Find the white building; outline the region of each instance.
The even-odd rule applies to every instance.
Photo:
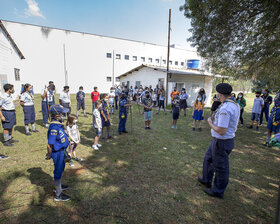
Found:
[[[42,89],[50,80],[54,81],[57,88],[57,93],[61,92],[62,88],[67,83],[70,87],[70,92],[73,93],[78,91],[79,86],[84,86],[84,90],[88,93],[92,91],[94,86],[99,87],[99,92],[108,92],[112,85],[118,83],[116,77],[144,63],[156,66],[166,66],[167,47],[154,44],[137,41],[85,33],[41,26],[20,23],[7,21],[2,20],[3,25],[13,38],[24,55],[26,59],[21,61],[20,72],[19,77],[15,81],[13,69],[18,67],[15,59],[12,60],[13,63],[8,63],[9,68],[5,73],[8,77],[8,81],[16,85],[16,91],[19,92],[20,85],[27,82],[33,84],[35,93],[40,93]],[[192,59],[202,60],[195,51],[188,51],[183,49],[179,49],[173,46],[170,51],[170,66],[179,69],[186,68],[187,60]],[[0,55],[7,54],[3,48],[0,48]],[[0,67],[3,67],[3,60],[0,60]],[[205,87],[201,81],[201,87]]]
[[[210,107],[211,99],[213,78],[214,78],[213,74],[203,71],[199,70],[187,69],[181,69],[172,67],[169,69],[168,86],[168,97],[175,86],[179,92],[182,88],[185,88],[188,95],[189,95],[188,104],[192,106],[199,92],[200,88],[204,88],[207,96],[206,101],[206,105]],[[124,85],[137,86],[142,85],[143,87],[151,85],[154,87],[157,85],[162,86],[166,89],[166,67],[147,65],[143,64],[119,76],[121,84]],[[169,96],[168,101],[170,103],[171,98]]]
[[[22,65],[22,59],[24,59],[24,57],[22,53],[10,35],[0,20],[0,92],[4,92],[3,86],[7,83],[12,83],[15,85],[15,89],[19,89],[21,88],[21,84],[17,81],[19,78],[20,69]]]

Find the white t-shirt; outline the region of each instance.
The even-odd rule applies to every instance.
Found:
[[[68,126],[66,128],[68,134],[71,138],[72,139],[76,142],[79,140],[79,132],[78,127],[75,123],[72,127]],[[70,140],[71,144],[75,143],[71,140],[71,142]]]
[[[2,109],[7,110],[15,110],[14,100],[15,100],[12,95],[12,94],[3,93],[2,95],[1,93],[0,100],[0,107],[2,107]]]
[[[109,95],[109,104],[112,105],[114,104],[115,93],[114,92],[110,92]]]
[[[100,111],[96,108],[93,112],[93,116],[94,128],[99,129],[103,128],[102,127],[102,123],[100,113]]]
[[[22,93],[20,97],[20,101],[23,101],[24,102],[24,106],[33,106],[34,104],[34,98],[32,94],[28,92],[23,92],[25,93]]]
[[[71,101],[70,100],[70,96],[68,92],[64,92],[64,90],[60,95],[59,99],[63,102],[61,103],[70,103]]]

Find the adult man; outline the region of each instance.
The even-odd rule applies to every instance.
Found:
[[[269,115],[269,108],[273,101],[273,99],[269,94],[269,90],[267,89],[266,88],[262,96],[261,97],[263,98],[264,102],[264,107],[262,109],[260,117],[260,125],[262,125],[263,121],[263,114],[265,114],[265,118],[268,123]]]
[[[71,113],[71,103],[69,91],[69,86],[64,86],[64,88],[60,95],[59,100],[60,105],[61,105],[68,110],[70,111],[67,114],[67,115]]]
[[[51,80],[49,83],[49,86],[42,90],[41,96],[42,100],[42,106],[43,122],[45,127],[49,127],[48,122],[49,112],[49,108],[53,105],[55,104],[55,100],[54,96],[55,92],[55,86],[53,82]]]
[[[232,86],[226,83],[221,83],[216,86],[217,96],[222,104],[219,107],[214,117],[214,121],[210,116],[208,119],[209,126],[211,127],[212,141],[204,157],[202,177],[198,177],[198,181],[207,187],[204,191],[207,194],[214,197],[223,198],[225,190],[228,184],[229,178],[229,159],[228,157],[234,147],[234,142],[235,132],[236,132],[240,114],[240,109],[239,105],[230,99],[232,90]],[[212,190],[211,188],[212,180],[214,175],[215,172],[215,177],[214,182]]]
[[[117,85],[115,87],[115,109],[118,110],[118,103],[120,91]]]

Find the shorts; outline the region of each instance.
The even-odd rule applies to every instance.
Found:
[[[23,106],[24,118],[24,124],[26,125],[35,123],[35,110],[34,105],[30,106]]]
[[[64,162],[65,156],[65,152],[63,149],[62,151],[52,152],[51,155],[52,160],[53,158],[54,168],[54,179],[57,180],[61,179],[63,171],[64,171],[65,167],[65,160]]]
[[[144,121],[151,121],[153,117],[153,111],[145,111],[144,114]]]
[[[173,120],[175,120],[179,119],[179,113],[175,112],[173,112]]]
[[[4,130],[8,129],[12,129],[15,124],[16,126],[16,115],[15,110],[9,110],[11,111],[6,110],[2,110],[2,113],[5,118],[5,122],[2,121],[2,125]]]
[[[269,119],[267,125],[267,129],[270,130],[276,134],[276,133],[280,132],[280,124],[276,125],[278,126],[273,125],[273,123],[272,119]]]
[[[96,127],[95,130],[96,128],[96,133],[99,138],[102,134],[102,128],[100,132]]]
[[[85,110],[85,103],[83,102],[77,102],[77,108],[78,112],[82,107],[82,110]]]
[[[256,113],[252,113],[251,116],[251,120],[253,121],[256,120],[254,121],[259,121],[260,119],[260,114]]]
[[[196,120],[201,121],[199,120],[204,120],[203,114],[203,110],[198,110],[200,111],[196,110],[195,109],[193,119]]]

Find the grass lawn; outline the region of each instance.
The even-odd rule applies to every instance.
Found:
[[[202,127],[202,132],[192,132],[191,108],[187,110],[187,117],[180,116],[177,130],[171,129],[172,117],[171,113],[155,115],[152,124],[152,130],[144,130],[143,115],[139,114],[137,106],[133,106],[133,134],[130,129],[130,117],[128,117],[127,128],[130,133],[122,136],[117,136],[118,113],[112,116],[114,140],[104,141],[101,151],[93,151],[91,147],[95,134],[92,128],[92,117],[85,118],[81,116],[78,122],[81,134],[81,143],[77,149],[77,154],[85,159],[82,163],[75,162],[75,167],[70,167],[67,163],[64,175],[64,183],[71,187],[67,192],[72,198],[71,202],[59,203],[53,201],[53,160],[45,161],[47,139],[46,134],[47,130],[42,125],[42,118],[40,97],[36,95],[36,124],[40,133],[36,133],[31,136],[25,136],[22,109],[17,105],[17,124],[13,136],[21,142],[10,148],[4,147],[0,142],[0,152],[9,155],[10,159],[0,162],[0,223],[132,223],[219,223],[224,224],[263,223],[273,223],[277,201],[277,195],[279,179],[279,166],[280,162],[279,149],[275,148],[266,148],[261,144],[265,142],[265,127],[261,127],[261,132],[244,128],[238,128],[234,149],[230,156],[230,181],[223,200],[208,197],[203,192],[203,187],[195,180],[201,173],[204,154],[211,140],[210,129],[204,120]],[[244,116],[246,125],[250,123],[250,111],[252,107],[253,95],[246,95],[247,105]],[[87,113],[91,111],[90,97],[87,95]],[[206,116],[210,114],[210,109],[206,109]],[[76,109],[74,103],[71,109]]]

